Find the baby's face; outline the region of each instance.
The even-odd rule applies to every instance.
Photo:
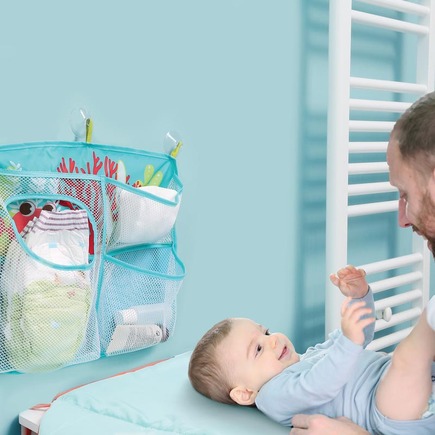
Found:
[[[233,320],[233,325],[230,333],[222,342],[218,347],[218,357],[223,359],[228,371],[232,382],[236,385],[240,385],[257,392],[265,383],[291,365],[299,361],[299,356],[295,351],[294,346],[286,336],[280,333],[271,333],[265,328],[249,319],[237,318]]]

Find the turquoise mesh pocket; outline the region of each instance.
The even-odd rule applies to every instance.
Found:
[[[184,266],[175,254],[172,247],[158,246],[144,249],[124,251],[105,257],[103,278],[97,312],[100,329],[102,352],[107,354],[122,353],[148,347],[171,337],[174,331],[176,314],[176,297],[184,277]]]
[[[3,246],[0,273],[1,302],[0,325],[1,334],[0,371],[34,372],[52,370],[80,362],[89,361],[99,357],[99,342],[94,305],[98,265],[90,251],[90,241],[94,242],[90,228],[96,227],[96,220],[100,220],[97,212],[93,214],[85,204],[75,198],[67,201],[61,190],[73,180],[59,177],[32,177],[24,175],[9,178],[14,193],[2,203],[0,218],[4,227],[11,228],[8,233],[7,246]]]

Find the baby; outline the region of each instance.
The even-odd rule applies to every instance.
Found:
[[[435,374],[435,297],[432,298],[410,334],[398,345],[392,355],[365,349],[366,345],[372,340],[374,332],[374,305],[372,293],[367,283],[364,270],[347,266],[329,277],[347,298],[343,303],[341,311],[341,329],[331,333],[327,341],[310,348],[302,355],[297,354],[292,343],[283,333],[273,333],[250,319],[240,318],[225,319],[211,328],[198,343],[192,354],[189,366],[189,378],[194,388],[204,395],[219,402],[243,405],[254,405],[271,418],[284,425],[291,426],[292,418],[296,413],[323,414],[333,417],[346,416],[373,434],[391,435],[408,434],[424,435],[435,434],[435,412],[432,393],[432,380]]]

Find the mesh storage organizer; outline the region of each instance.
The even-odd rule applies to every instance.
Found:
[[[182,184],[177,175],[176,160],[169,155],[128,148],[80,142],[37,142],[0,146],[0,371],[34,372],[51,370],[96,359],[104,355],[112,355],[145,348],[166,340],[172,335],[175,326],[176,298],[184,277],[184,267],[176,253],[175,224],[182,194]]]

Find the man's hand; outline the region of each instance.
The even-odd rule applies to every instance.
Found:
[[[292,428],[289,435],[371,435],[367,431],[354,423],[350,420],[344,417],[341,417],[337,419],[333,419],[326,416],[317,414],[315,415],[309,415],[299,414],[292,417],[293,430]]]
[[[333,284],[339,288],[343,295],[353,298],[362,298],[367,294],[368,290],[368,284],[365,277],[367,273],[362,269],[358,269],[351,265],[347,265],[347,266],[341,269],[335,274],[330,274],[330,279]]]

